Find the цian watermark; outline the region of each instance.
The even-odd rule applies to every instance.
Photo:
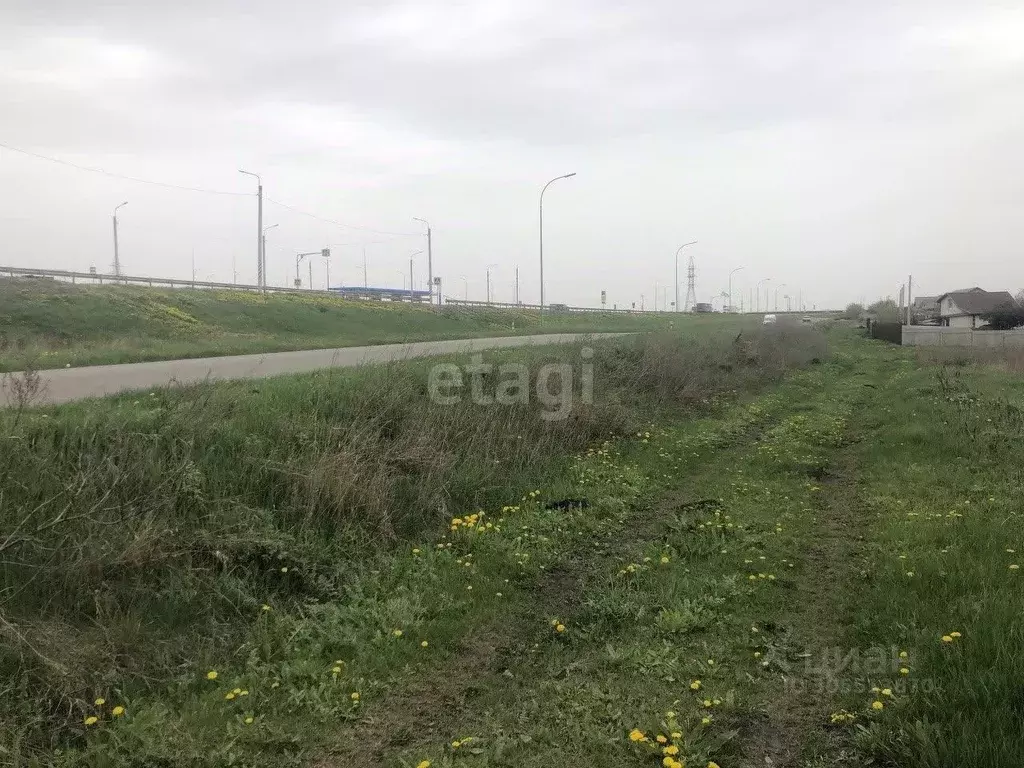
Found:
[[[577,396],[581,403],[592,404],[594,392],[593,348],[585,347],[580,350],[578,366],[578,389],[576,385],[577,369],[570,362],[546,363],[538,368],[534,377],[526,364],[517,362],[484,363],[482,353],[473,354],[470,363],[461,366],[453,363],[438,364],[431,367],[428,382],[428,393],[432,402],[442,405],[455,405],[464,401],[468,382],[469,401],[478,405],[503,405],[528,404],[532,395],[542,405],[541,418],[551,421],[567,419]]]
[[[814,653],[801,654],[798,661],[777,658],[771,663],[784,674],[786,690],[791,693],[866,693],[875,691],[879,681],[898,695],[914,692],[930,692],[938,689],[934,680],[912,675],[913,664],[909,654],[897,647],[873,646],[865,649],[856,648],[826,647]]]

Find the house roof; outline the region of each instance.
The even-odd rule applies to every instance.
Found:
[[[940,302],[947,297],[952,299],[956,305],[965,315],[976,315],[989,312],[1004,304],[1013,303],[1014,299],[1008,291],[1000,291],[988,292],[976,287],[971,289],[949,292],[937,298]]]

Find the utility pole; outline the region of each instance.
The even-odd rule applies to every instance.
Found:
[[[413,257],[410,257],[409,262],[409,280],[410,302],[413,302],[414,298],[413,271]]]
[[[192,282],[192,287],[195,288],[196,275],[195,260],[195,250],[193,246],[191,254]]]
[[[308,264],[309,278],[309,289],[313,291],[312,268],[312,258],[306,263]]]
[[[237,284],[237,274],[236,261],[236,257],[234,253],[232,253],[232,266],[233,280],[233,284]]]
[[[322,252],[325,261],[326,273],[326,284],[325,289],[330,292],[329,266],[330,254],[330,248],[325,248]]]
[[[270,230],[279,226],[279,224],[275,224],[267,227],[262,230],[261,241],[261,252],[263,260],[263,271],[259,274],[262,274],[262,282],[259,286],[265,291],[268,281],[269,283],[265,260],[266,250],[266,233]],[[284,285],[287,286],[287,278]],[[260,279],[258,274],[258,280]]]
[[[262,219],[263,221],[263,190],[261,178],[258,174],[239,169],[240,173],[257,178],[258,184],[258,211],[257,234],[257,286],[265,289],[265,257]]]
[[[367,265],[366,248],[364,245],[363,250],[363,256],[364,278],[364,289],[368,288],[367,269]]]
[[[432,230],[430,224],[425,219],[414,217],[414,220],[419,221],[425,224],[427,228],[427,236],[428,274],[428,288],[430,292],[430,305],[434,306],[434,284],[432,266]],[[438,293],[438,300],[437,304],[440,305],[440,293]]]
[[[115,276],[121,276],[121,271],[119,256],[118,233],[117,210],[121,207],[127,205],[127,201],[125,201],[115,207],[113,214],[113,228],[114,256],[113,269]]]
[[[912,286],[912,275],[908,275],[907,288],[907,301],[906,322],[907,326],[911,325],[912,319],[911,307],[912,301],[911,302]]]
[[[517,266],[515,269],[515,301],[517,305],[520,303],[519,282],[519,270]]]

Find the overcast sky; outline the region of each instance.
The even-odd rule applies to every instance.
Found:
[[[511,300],[518,265],[524,302],[538,300],[538,195],[548,178],[575,171],[577,177],[553,184],[545,197],[545,272],[547,301],[596,305],[603,288],[617,306],[673,300],[674,253],[684,241],[680,294],[685,297],[685,257],[696,259],[698,300],[709,301],[726,289],[731,268],[737,305],[759,279],[820,307],[894,294],[912,271],[917,294],[970,286],[1017,291],[1024,283],[1024,12],[1019,0],[862,0],[843,4],[810,0],[636,0],[335,2],[5,0],[0,5],[0,143],[112,173],[231,194],[190,192],[102,176],[0,148],[0,265],[108,270],[112,261],[111,212],[118,203],[122,266],[127,274],[188,277],[216,280],[255,281],[256,182],[236,169],[260,172],[269,199],[347,226],[330,224],[267,202],[269,282],[283,284],[294,276],[294,253],[332,247],[331,283],[362,284],[364,246],[370,284],[401,285],[412,253],[426,247],[416,216],[432,222],[435,268],[447,294],[482,299],[489,263],[496,300]],[[426,281],[424,253],[414,259],[415,283]],[[317,259],[313,284],[323,286],[325,266]]]

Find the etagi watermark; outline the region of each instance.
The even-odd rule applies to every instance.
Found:
[[[527,405],[533,395],[542,407],[541,418],[550,421],[564,420],[568,417],[575,401],[592,405],[594,392],[593,348],[585,347],[580,350],[578,369],[570,362],[546,363],[537,368],[535,377],[526,364],[517,362],[485,363],[481,353],[474,354],[469,364],[459,365],[450,363],[438,364],[431,367],[428,382],[428,393],[432,402],[442,405],[457,405],[465,400],[468,379],[469,401],[477,405]]]

